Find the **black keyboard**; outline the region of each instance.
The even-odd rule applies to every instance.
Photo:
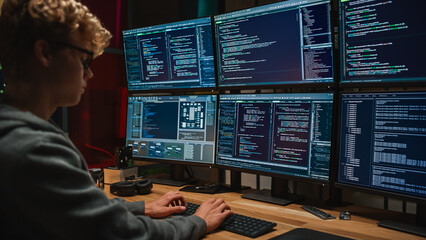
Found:
[[[304,205],[306,206],[302,206],[301,208],[306,211],[324,220],[333,219],[337,218],[333,216],[332,215],[321,210],[313,206]]]
[[[255,238],[264,234],[272,230],[277,224],[273,222],[268,221],[237,214],[233,214],[235,215],[229,217],[221,224],[219,228],[228,231],[236,233],[242,235],[250,237]],[[187,216],[191,215],[195,213],[199,206],[198,204],[190,203],[188,201],[186,211],[179,215]]]

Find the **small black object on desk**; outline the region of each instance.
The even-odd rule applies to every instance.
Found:
[[[334,219],[337,218],[328,213],[323,211],[320,209],[314,206],[306,205],[302,206],[301,208],[304,210],[324,220]]]
[[[342,220],[351,220],[351,213],[348,211],[341,211],[340,214],[339,219]]]
[[[143,180],[133,181],[123,181],[111,184],[110,188],[110,192],[115,195],[120,196],[132,196],[137,194],[142,195],[150,193],[153,186],[153,185],[150,179],[141,179]]]
[[[192,192],[205,193],[210,194],[221,193],[230,192],[232,191],[230,188],[219,183],[210,183],[212,184],[198,185],[189,185],[182,188],[178,191]]]

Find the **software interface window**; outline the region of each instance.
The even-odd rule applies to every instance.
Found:
[[[126,138],[127,145],[133,147],[133,157],[138,158],[148,158],[173,160],[193,162],[214,163],[216,110],[217,98],[215,95],[204,95],[201,96],[129,96],[128,102],[127,131]]]
[[[342,94],[340,138],[339,174],[338,178],[339,182],[351,184],[363,187],[406,194],[423,198],[426,194],[426,149],[424,145],[426,141],[426,93],[407,93],[366,93]]]
[[[305,94],[258,94],[236,95],[221,95],[219,100],[218,123],[217,164],[239,168],[325,180],[328,180],[329,174],[332,120],[333,98],[333,93],[309,93]]]
[[[397,81],[405,81],[426,80],[426,75],[424,69],[424,61],[419,61],[419,58],[414,56],[426,56],[426,30],[424,26],[424,6],[419,2],[415,3],[416,7],[413,7],[413,2],[397,0],[391,1],[380,0],[382,1],[340,1],[340,25],[341,31],[340,48],[342,52],[341,65],[341,70],[342,82],[358,82]]]
[[[129,90],[146,90],[157,89],[190,88],[215,87],[215,75],[211,21],[210,17],[192,20],[149,27],[124,31],[123,36],[124,48],[128,86]]]
[[[220,86],[262,85],[290,83],[333,82],[331,29],[330,20],[330,1],[298,1],[290,0],[287,1],[214,16],[214,26],[216,34],[218,73],[218,82]]]

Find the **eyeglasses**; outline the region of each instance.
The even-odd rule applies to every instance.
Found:
[[[90,51],[76,46],[65,42],[56,42],[56,44],[59,44],[64,46],[67,47],[74,49],[87,54],[89,57],[84,60],[82,60],[82,65],[84,70],[90,69],[89,68],[91,63],[93,59],[94,53]]]

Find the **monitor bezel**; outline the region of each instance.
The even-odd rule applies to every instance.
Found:
[[[219,138],[218,129],[219,123],[217,120],[216,135],[216,149],[215,166],[219,169],[235,171],[277,178],[293,180],[299,182],[310,183],[324,185],[331,185],[333,178],[333,168],[335,160],[333,153],[335,149],[336,142],[335,144],[336,129],[332,127],[331,136],[330,160],[329,162],[329,172],[328,179],[322,179],[318,178],[306,177],[284,173],[279,173],[246,168],[240,167],[230,166],[217,163],[218,157],[217,151]],[[333,94],[333,103],[332,124],[336,118],[335,104],[334,103],[336,100],[336,95],[337,95],[335,91],[322,91],[320,92],[302,92],[280,93],[252,93],[257,95],[286,94],[298,94],[302,93],[310,94],[314,93],[325,94]],[[220,96],[223,95],[245,95],[244,93],[242,94],[224,94],[218,95],[218,101],[217,116],[219,119],[219,110]]]
[[[132,155],[131,157],[133,161],[144,161],[160,163],[164,163],[174,165],[186,165],[206,167],[211,167],[209,168],[215,167],[216,151],[216,141],[218,114],[217,115],[218,103],[219,95],[215,94],[184,94],[186,95],[178,94],[161,94],[163,95],[155,94],[139,93],[129,92],[127,97],[126,118],[126,133],[125,142],[127,147],[127,126],[128,128],[127,121],[127,113],[129,102],[130,97],[140,96],[144,97],[171,96],[179,97],[180,96],[216,96],[216,102],[215,107],[216,111],[215,114],[214,137],[213,141],[214,145],[213,150],[214,148],[213,155],[213,161],[208,163],[206,162],[196,162],[180,160],[165,159],[159,158],[151,158],[138,156],[134,156],[132,150]]]
[[[218,89],[219,91],[232,90],[253,90],[274,89],[289,89],[300,88],[304,88],[308,89],[309,88],[328,89],[332,89],[336,87],[338,85],[334,82],[322,82],[320,83],[301,83],[279,84],[273,84],[267,85],[263,84],[255,85],[245,85],[223,86],[219,86]]]
[[[333,88],[338,86],[336,75],[339,71],[339,68],[336,68],[336,64],[339,60],[336,54],[338,46],[338,44],[336,41],[336,34],[334,30],[338,23],[338,18],[336,22],[336,13],[335,0],[328,0],[330,3],[330,21],[332,48],[332,66],[333,76],[331,81],[317,82],[312,82],[308,81],[304,82],[302,80],[297,82],[294,81],[290,82],[286,82],[266,84],[262,83],[252,84],[244,84],[238,85],[234,84],[230,85],[221,85],[219,79],[219,59],[217,55],[218,53],[217,39],[217,35],[215,23],[215,17],[224,15],[228,14],[232,14],[240,11],[244,11],[255,8],[287,2],[289,0],[283,0],[272,3],[261,4],[251,7],[244,8],[215,15],[211,16],[212,23],[213,39],[214,50],[215,60],[216,87],[219,91],[228,90],[239,90],[237,89],[246,90],[253,89],[258,90],[262,89],[279,88]]]
[[[369,194],[383,196],[381,197],[386,197],[393,198],[405,201],[411,201],[417,203],[422,203],[422,204],[426,203],[426,198],[417,197],[409,195],[404,194],[400,194],[392,192],[390,192],[378,189],[373,189],[355,185],[344,183],[339,182],[335,182],[334,185],[336,188],[344,190],[346,189],[350,190],[357,191]]]
[[[389,191],[381,189],[376,188],[368,187],[347,183],[339,182],[340,149],[341,131],[342,123],[341,125],[342,118],[341,114],[338,114],[337,115],[337,130],[337,134],[335,148],[335,153],[336,155],[333,168],[335,169],[335,179],[333,179],[335,187],[343,190],[348,189],[358,191],[365,193],[404,200],[412,201],[418,203],[426,203],[426,197],[424,198],[407,194]],[[359,92],[360,91],[349,90],[343,91],[338,94],[338,98],[336,106],[339,112],[341,112],[342,102],[342,94],[367,94],[384,93],[389,94],[396,93],[400,93],[404,94],[409,93],[422,93],[426,94],[426,89],[423,89],[423,91],[412,89],[404,91],[398,90],[393,90],[383,89],[380,91],[377,89]]]
[[[162,88],[156,87],[157,88],[137,89],[131,89],[129,88],[127,72],[127,64],[126,60],[124,62],[125,66],[126,82],[126,86],[129,93],[141,94],[148,93],[163,93],[166,91],[172,93],[180,93],[188,91],[209,91],[213,92],[217,89],[218,83],[216,69],[216,57],[215,44],[213,40],[214,36],[213,21],[213,16],[205,16],[207,17],[202,17],[183,20],[147,26],[123,30],[121,33],[121,38],[124,46],[124,32],[143,29],[164,26],[162,25],[176,24],[204,19],[210,19],[210,28],[212,36],[213,56],[214,74],[215,78],[214,82],[214,86],[204,87],[198,86],[193,88],[183,87],[166,87]],[[125,51],[123,49],[123,54],[125,59],[126,59],[125,55]]]
[[[425,80],[413,81],[408,81],[404,82],[398,81],[380,81],[368,82],[364,81],[358,82],[342,82],[338,84],[341,88],[379,88],[400,87],[426,87],[426,77]]]

